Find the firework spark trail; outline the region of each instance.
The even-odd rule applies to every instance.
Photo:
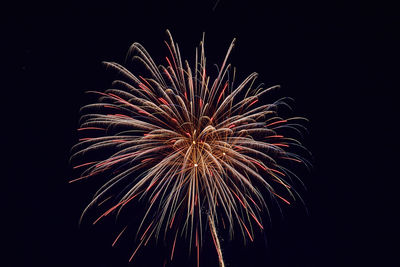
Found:
[[[112,87],[104,92],[91,92],[99,95],[99,103],[90,104],[82,108],[79,132],[88,134],[72,150],[71,162],[76,162],[74,169],[84,169],[81,176],[71,181],[85,180],[102,173],[109,177],[82,214],[97,203],[109,207],[94,223],[114,212],[120,212],[123,207],[135,200],[146,200],[147,206],[137,232],[140,242],[129,260],[133,258],[141,246],[146,244],[153,236],[156,240],[163,231],[164,238],[172,230],[174,238],[170,257],[172,261],[178,232],[189,239],[190,250],[194,244],[198,256],[204,233],[209,228],[216,248],[220,266],[224,266],[222,253],[216,230],[220,221],[227,227],[232,238],[236,226],[244,238],[248,237],[252,242],[254,235],[254,226],[264,229],[261,218],[263,208],[268,209],[263,196],[263,191],[287,204],[291,204],[281,192],[282,188],[293,201],[297,194],[289,182],[295,175],[280,163],[289,161],[309,165],[305,159],[291,151],[291,147],[302,148],[307,151],[289,132],[301,133],[303,117],[283,118],[277,113],[280,106],[288,106],[284,98],[270,104],[259,103],[260,98],[278,86],[266,88],[253,86],[258,75],[253,72],[237,86],[233,87],[234,81],[229,79],[230,64],[228,58],[234,45],[232,42],[214,80],[207,76],[204,38],[196,52],[194,70],[187,61],[182,61],[178,47],[168,31],[170,42],[165,42],[170,54],[166,59],[167,65],[158,67],[147,51],[137,42],[131,46],[128,56],[145,66],[149,76],[137,76],[118,63],[106,62],[107,66],[118,71],[122,78],[113,82]],[[84,162],[87,155],[95,152],[101,158]],[[125,232],[125,227],[113,243]]]
[[[214,244],[216,248],[218,256],[219,264],[220,267],[225,267],[225,265],[223,259],[222,252],[219,240],[217,234],[216,228],[213,220],[209,217],[209,223],[212,236]]]

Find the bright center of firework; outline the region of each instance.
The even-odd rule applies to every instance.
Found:
[[[197,167],[199,165],[196,163],[195,162],[194,167]]]
[[[192,140],[194,141],[191,143],[196,144],[196,141]]]
[[[225,157],[226,153],[225,152],[222,153]]]

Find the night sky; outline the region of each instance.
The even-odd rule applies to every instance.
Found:
[[[279,96],[294,97],[295,114],[309,118],[309,133],[303,142],[312,152],[313,171],[301,175],[308,190],[300,190],[309,212],[299,205],[283,209],[283,215],[273,213],[272,224],[250,244],[243,248],[241,240],[222,242],[226,266],[398,266],[398,188],[396,184],[399,177],[397,169],[399,141],[395,130],[399,120],[395,94],[398,88],[399,17],[394,7],[383,3],[367,4],[362,1],[227,1],[130,1],[84,4],[71,1],[53,1],[49,3],[18,2],[3,11],[1,26],[5,26],[2,36],[2,64],[6,70],[2,79],[2,139],[5,171],[2,176],[3,201],[2,216],[3,266],[162,266],[165,253],[162,244],[139,253],[138,260],[127,264],[135,243],[126,240],[114,249],[110,246],[118,232],[112,219],[93,227],[88,223],[78,226],[80,214],[96,190],[91,183],[68,183],[73,174],[69,163],[70,149],[76,142],[80,107],[94,100],[84,92],[90,90],[105,90],[115,76],[102,65],[102,61],[124,62],[129,47],[134,41],[143,44],[157,62],[162,64],[167,51],[163,41],[168,39],[165,30],[169,29],[180,47],[183,58],[193,61],[195,48],[205,32],[207,61],[210,65],[221,62],[232,39],[238,39],[230,60],[242,78],[254,71],[259,73],[258,81],[270,86],[280,84]],[[217,255],[212,245],[206,245],[200,261],[201,266],[218,266]],[[183,248],[174,261],[165,266],[195,266],[193,259],[189,259]]]

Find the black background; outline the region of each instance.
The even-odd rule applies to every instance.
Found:
[[[126,247],[110,248],[116,231],[107,225],[78,228],[79,215],[96,189],[82,183],[69,184],[71,170],[68,161],[70,147],[78,141],[76,131],[80,107],[90,101],[84,93],[88,90],[105,90],[113,77],[100,63],[105,60],[123,63],[130,44],[136,41],[142,43],[158,62],[162,63],[167,51],[163,43],[166,38],[165,30],[169,29],[180,46],[183,58],[194,60],[194,50],[205,31],[208,62],[220,63],[232,38],[238,38],[231,60],[242,77],[254,71],[260,74],[259,81],[269,85],[281,84],[280,95],[295,97],[295,112],[310,119],[309,130],[305,143],[314,155],[314,171],[304,178],[308,191],[303,193],[309,213],[300,208],[285,209],[283,218],[274,218],[266,233],[267,247],[262,235],[244,249],[239,242],[223,242],[227,266],[397,266],[398,236],[396,215],[398,211],[397,188],[398,136],[395,131],[399,122],[396,97],[398,68],[399,18],[393,6],[378,1],[374,4],[363,1],[294,1],[221,1],[133,1],[102,3],[79,3],[56,1],[49,3],[17,2],[10,8],[3,9],[2,64],[6,70],[2,79],[2,134],[5,171],[2,179],[5,199],[2,206],[3,240],[4,266],[162,266],[162,246],[141,254],[136,262],[127,264],[134,247],[128,241]],[[217,266],[217,257],[212,247],[206,247],[200,262],[207,266]],[[184,251],[178,255],[184,260],[176,260],[166,266],[194,266]]]

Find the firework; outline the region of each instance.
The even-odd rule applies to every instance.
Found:
[[[129,260],[151,239],[172,233],[171,256],[172,261],[177,238],[182,236],[197,253],[197,265],[199,265],[199,251],[206,234],[211,235],[217,252],[220,266],[225,266],[216,229],[223,227],[228,229],[231,239],[237,230],[244,239],[253,240],[256,228],[263,229],[262,214],[268,211],[265,195],[289,205],[298,196],[289,183],[291,177],[296,177],[286,166],[290,162],[306,164],[303,158],[291,150],[291,147],[302,148],[302,144],[290,135],[290,131],[299,132],[303,129],[300,117],[282,118],[278,113],[279,106],[288,106],[286,98],[270,103],[260,103],[263,96],[279,86],[266,88],[254,85],[257,76],[254,72],[236,86],[234,82],[235,72],[227,61],[235,42],[230,45],[223,61],[213,80],[207,74],[203,39],[196,51],[195,63],[191,66],[187,61],[182,61],[178,46],[168,32],[170,42],[165,42],[169,52],[165,65],[157,65],[146,50],[139,43],[133,43],[127,56],[145,67],[141,75],[134,74],[120,64],[105,62],[108,67],[117,70],[122,78],[113,82],[112,87],[104,92],[91,92],[99,95],[99,102],[82,107],[79,132],[86,133],[79,143],[73,147],[71,160],[75,163],[74,168],[82,171],[80,176],[72,181],[82,180],[99,175],[108,179],[98,190],[82,216],[93,206],[107,207],[94,223],[109,215],[118,213],[126,206],[140,200],[147,204],[137,231],[138,243]],[[117,236],[115,243],[124,232],[125,228]],[[95,160],[87,162],[88,155]]]

